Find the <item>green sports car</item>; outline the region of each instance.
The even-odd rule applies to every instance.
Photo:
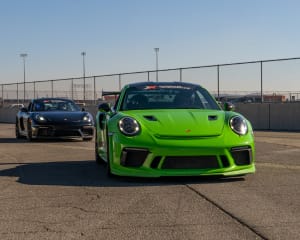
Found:
[[[113,108],[107,103],[100,104],[96,119],[96,130],[95,153],[97,163],[106,162],[108,174],[126,176],[154,177],[167,176],[191,176],[210,175],[233,176],[242,175],[255,172],[255,152],[253,132],[250,122],[240,114],[232,111],[232,105],[226,104],[224,111],[207,90],[198,85],[180,82],[144,82],[126,85],[118,94],[117,100]]]

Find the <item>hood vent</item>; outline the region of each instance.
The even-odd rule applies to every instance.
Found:
[[[208,120],[213,121],[217,120],[218,118],[218,116],[216,115],[209,115],[208,118]]]
[[[147,115],[145,116],[144,117],[144,118],[150,121],[157,121],[156,117],[151,115]]]

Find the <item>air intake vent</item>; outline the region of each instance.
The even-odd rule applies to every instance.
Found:
[[[138,167],[142,166],[148,154],[149,153],[147,149],[133,149],[127,148],[122,151],[121,160],[121,162],[120,162],[122,166],[131,167]]]
[[[229,162],[226,156],[224,155],[222,155],[220,156],[223,167],[224,168],[226,168],[230,166]]]
[[[185,156],[181,157],[166,157],[162,166],[163,169],[206,169],[219,168],[219,164],[217,159],[216,156],[200,156],[196,157],[192,156]]]
[[[249,147],[240,147],[236,148],[232,148],[231,150],[231,154],[235,162],[235,164],[240,166],[243,165],[249,165],[251,163],[252,159],[252,155],[251,148]]]
[[[144,118],[150,121],[157,121],[156,117],[151,115],[146,115],[148,116],[144,116]]]
[[[155,169],[158,168],[159,163],[160,163],[161,158],[162,157],[158,156],[154,158],[151,164],[151,168]]]

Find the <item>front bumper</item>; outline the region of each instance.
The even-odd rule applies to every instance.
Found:
[[[90,125],[77,125],[79,124],[74,125],[70,124],[56,125],[40,125],[34,124],[36,125],[32,125],[31,129],[32,133],[32,138],[52,138],[62,137],[75,138],[92,138],[94,134],[94,126]]]
[[[215,139],[210,139],[208,145],[206,140],[190,140],[190,144],[186,141],[181,143],[178,141],[169,141],[164,144],[163,143],[146,148],[133,143],[131,145],[127,140],[126,144],[119,141],[121,139],[112,137],[110,140],[111,151],[110,152],[110,165],[112,173],[117,175],[128,176],[153,177],[168,176],[211,176],[215,175],[228,176],[234,176],[247,174],[255,172],[255,152],[253,139],[246,139],[243,141],[234,141],[230,144],[226,144],[222,137]]]

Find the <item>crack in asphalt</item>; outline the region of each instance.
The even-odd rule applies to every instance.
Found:
[[[199,196],[207,201],[213,205],[224,213],[229,216],[233,219],[239,223],[243,226],[245,227],[258,236],[262,239],[264,240],[268,240],[268,238],[263,235],[263,234],[256,230],[238,217],[228,211],[220,205],[200,192],[196,190],[196,189],[191,186],[187,184],[185,184],[186,187],[195,193]]]

